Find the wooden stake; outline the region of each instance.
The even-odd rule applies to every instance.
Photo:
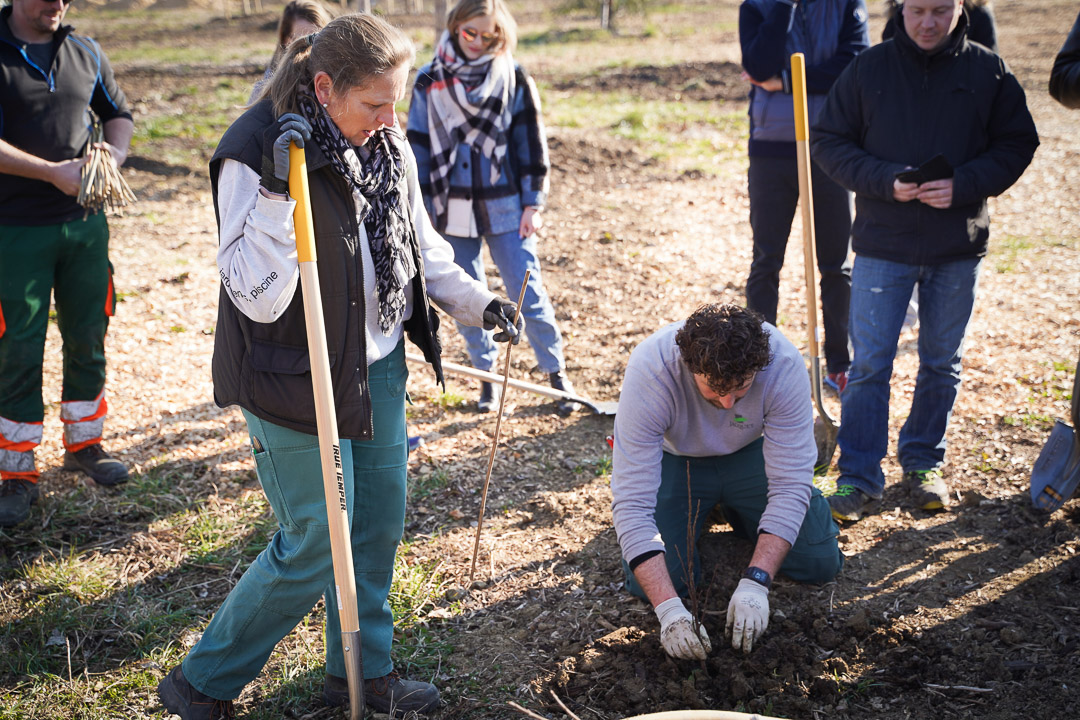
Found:
[[[506,398],[509,376],[511,350],[513,346],[513,342],[508,342],[504,367],[503,382],[498,410],[496,426],[483,487],[476,534],[469,578],[470,584],[474,576],[478,554],[487,495],[499,438],[504,406]],[[516,327],[528,281],[531,273],[527,269],[520,291],[515,314],[512,322]]]

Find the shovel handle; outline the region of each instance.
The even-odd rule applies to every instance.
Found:
[[[325,329],[325,323],[317,265],[305,151],[291,142],[289,180],[290,194],[295,201],[294,226],[314,396],[319,447],[337,601],[339,610],[350,700],[350,720],[362,720],[365,707],[362,682],[362,659],[354,567],[347,501]]]

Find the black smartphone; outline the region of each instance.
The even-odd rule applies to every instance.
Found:
[[[895,177],[902,182],[922,184],[926,182],[953,177],[954,171],[951,165],[942,153],[923,163],[919,167],[898,172]]]

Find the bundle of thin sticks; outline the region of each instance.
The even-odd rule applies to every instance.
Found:
[[[101,128],[97,125],[87,151],[88,159],[81,169],[81,182],[78,202],[90,212],[106,208],[122,214],[122,208],[137,199],[121,174],[107,145],[103,143]]]

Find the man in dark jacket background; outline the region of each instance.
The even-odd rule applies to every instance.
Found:
[[[60,415],[64,425],[65,468],[84,471],[99,485],[115,485],[128,479],[128,469],[101,449],[102,428],[106,414],[104,338],[115,303],[108,253],[108,227],[103,211],[89,213],[77,202],[85,150],[91,141],[92,114],[102,122],[104,139],[118,165],[124,164],[133,131],[132,116],[101,48],[89,37],[74,34],[71,26],[61,25],[70,1],[16,0],[0,11],[0,528],[24,521],[38,495],[34,449],[42,440],[42,368],[51,296],[55,297],[58,324],[63,342],[63,388]]]
[[[808,112],[812,121],[818,114],[832,85],[851,59],[869,46],[865,0],[744,0],[740,6],[739,30],[744,78],[751,83],[748,187],[754,252],[746,289],[747,306],[775,325],[777,321],[779,279],[799,194],[795,144],[794,114],[790,75],[790,56],[797,51],[806,55]],[[816,242],[825,334],[826,383],[838,391],[845,388],[850,361],[847,324],[851,279],[850,260],[851,194],[811,163]]]
[[[1039,140],[1020,85],[1001,58],[983,46],[968,42],[961,0],[906,0],[895,37],[858,55],[836,82],[811,134],[813,157],[838,183],[856,192],[856,217],[853,227],[854,262],[850,318],[854,355],[848,386],[842,397],[838,491],[828,499],[835,518],[854,521],[878,506],[886,483],[879,463],[887,451],[891,372],[902,322],[913,287],[919,287],[919,369],[911,410],[898,438],[898,456],[905,484],[916,506],[929,511],[946,507],[950,496],[940,470],[944,461],[946,430],[959,388],[964,337],[972,313],[981,261],[986,252],[989,226],[986,198],[1002,193],[1018,179],[1032,159]]]
[[[1064,106],[1080,110],[1080,16],[1079,14],[1070,33],[1055,59],[1049,83],[1049,90],[1051,95]]]

